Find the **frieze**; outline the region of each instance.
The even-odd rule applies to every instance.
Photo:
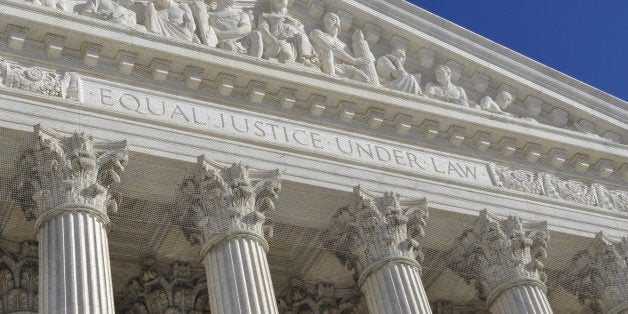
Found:
[[[461,78],[462,64],[452,60],[436,67],[436,82],[427,82],[423,95],[420,86],[421,73],[408,73],[404,67],[408,39],[395,36],[385,46],[394,48],[390,53],[376,56],[370,46],[375,43],[372,27],[376,25],[369,23],[363,27],[352,26],[350,14],[340,14],[341,10],[322,4],[322,19],[312,22],[313,17],[297,17],[288,13],[289,1],[272,0],[268,10],[266,5],[239,8],[234,0],[220,0],[208,5],[200,1],[176,1],[172,0],[148,1],[136,1],[88,0],[84,2],[59,0],[15,0],[82,15],[119,25],[140,33],[149,33],[264,59],[295,64],[320,71],[333,77],[344,78],[440,100],[465,107],[469,107],[571,130],[586,134],[605,137],[614,142],[621,142],[620,136],[613,132],[598,132],[595,124],[579,117],[569,115],[562,107],[549,104],[542,106],[544,101],[528,103],[529,95],[507,110],[508,104],[497,100],[504,97],[503,90],[496,90],[494,98],[490,93],[478,94],[453,83]],[[466,85],[475,85],[477,93],[485,93],[489,77],[480,73]],[[420,56],[407,56],[419,63],[423,63]],[[509,93],[511,103],[515,102],[515,93]],[[301,20],[307,19],[311,25],[305,25]],[[540,115],[542,109],[549,115]],[[347,30],[340,26],[350,26]],[[346,38],[352,38],[348,44]],[[366,37],[372,39],[370,44]]]
[[[76,72],[69,72],[62,74],[49,70],[35,66],[27,67],[0,57],[0,86],[19,89],[50,96],[63,98],[76,101],[82,101],[82,85],[81,78]]]
[[[172,266],[171,271],[162,270],[154,260],[143,261],[143,267],[141,275],[130,279],[127,283],[122,297],[116,303],[117,312],[126,314],[143,313],[186,313],[195,314],[210,313],[207,284],[204,276],[193,276],[188,262],[175,262]]]
[[[355,289],[339,288],[330,283],[322,282],[315,284],[309,284],[293,278],[290,282],[285,296],[278,298],[278,303],[279,313],[284,314],[313,313],[322,313],[343,314],[358,313],[360,309],[360,293]]]
[[[553,198],[584,205],[599,207],[615,211],[628,212],[628,192],[620,190],[612,190],[602,184],[596,183],[587,184],[578,181],[561,179],[554,175],[546,172],[536,172],[517,169],[497,165],[493,163],[489,163],[488,168],[496,186],[507,189]]]
[[[235,137],[254,142],[280,146],[342,159],[379,167],[384,167],[488,186],[493,185],[484,163],[450,157],[364,137],[358,137],[345,133],[334,132],[286,120],[248,113],[215,105],[210,105],[168,95],[128,88],[119,88],[110,83],[105,83],[90,79],[84,79],[85,105],[118,113],[124,113],[146,119],[164,121],[174,125],[183,125],[229,137]]]

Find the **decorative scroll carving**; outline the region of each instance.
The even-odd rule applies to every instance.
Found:
[[[188,313],[193,314],[210,313],[207,286],[205,277],[192,278],[189,263],[179,262],[172,264],[172,273],[168,274],[158,269],[152,260],[144,261],[144,268],[140,276],[130,279],[126,285],[126,289],[122,298],[117,304],[118,312],[127,314],[148,313]]]
[[[185,236],[193,244],[203,244],[209,247],[224,238],[234,234],[248,234],[263,241],[264,237],[272,237],[272,221],[266,218],[265,213],[274,209],[274,202],[281,188],[280,174],[278,170],[268,171],[253,171],[241,164],[226,165],[215,162],[203,155],[198,158],[199,173],[184,180],[179,186],[177,203],[181,207],[178,213],[177,222],[182,228]]]
[[[96,143],[91,136],[76,133],[69,137],[37,125],[34,132],[34,148],[24,151],[17,163],[17,175],[13,197],[20,205],[28,221],[48,214],[53,211],[80,210],[87,210],[99,216],[107,223],[106,212],[116,212],[118,206],[113,193],[109,190],[111,185],[120,182],[120,175],[124,170],[128,160],[126,141]]]
[[[278,303],[279,313],[284,314],[315,313],[347,314],[357,312],[360,301],[360,295],[358,291],[351,289],[338,289],[333,284],[322,282],[317,285],[306,284],[298,280],[292,280],[284,297],[278,299]]]
[[[194,42],[200,42],[195,33],[196,26],[192,12],[189,6],[185,3],[178,3],[173,0],[158,0],[155,5],[151,0],[147,3],[144,14],[144,22],[145,26],[148,31],[168,37]]]
[[[492,176],[496,186],[528,193],[550,197],[585,205],[601,207],[607,209],[628,212],[628,192],[619,190],[611,190],[601,184],[595,183],[588,185],[578,181],[568,180],[562,180],[551,174],[543,172],[536,173],[517,169],[513,170],[507,167],[497,165],[493,163],[489,163],[489,170]]]
[[[25,67],[11,61],[0,58],[0,84],[7,87],[30,91],[31,92],[78,101],[82,101],[82,82],[80,76],[74,72],[68,72],[62,75],[55,72],[38,67]]]
[[[402,201],[397,193],[387,192],[381,197],[376,197],[369,191],[357,186],[354,190],[350,204],[338,210],[332,218],[332,225],[325,245],[333,251],[342,263],[350,269],[355,269],[356,275],[361,278],[365,276],[364,271],[374,264],[397,259],[407,261],[419,267],[423,259],[422,251],[418,239],[424,236],[424,228],[428,214],[428,207],[425,199]]]
[[[600,232],[586,249],[579,252],[572,258],[571,263],[565,270],[561,277],[562,286],[567,290],[575,294],[583,302],[589,302],[594,311],[605,313],[625,313],[628,309],[628,269],[627,265],[628,259],[628,238],[624,238],[618,242],[614,242],[601,232]]]
[[[271,12],[262,14],[258,31],[263,41],[263,52],[262,57],[266,59],[273,58],[277,58],[279,62],[295,61],[303,64],[307,66],[318,66],[319,63],[317,55],[305,31],[302,23],[289,15],[287,10],[288,0],[270,0]]]
[[[376,67],[381,79],[382,84],[387,87],[416,95],[422,94],[419,82],[420,83],[421,74],[419,73],[412,75],[405,70],[404,65],[406,58],[406,53],[403,49],[397,48],[390,53],[379,58],[378,58]]]
[[[452,251],[448,263],[450,268],[461,276],[468,282],[474,282],[480,298],[487,299],[489,305],[493,299],[502,291],[518,285],[540,285],[543,289],[546,278],[542,261],[547,258],[546,246],[549,235],[546,222],[528,223],[523,223],[521,219],[512,216],[504,220],[499,219],[483,209],[472,227],[464,231],[462,235],[457,239],[457,244]]]
[[[369,49],[368,44],[359,30],[356,31],[353,36],[353,57],[347,45],[338,38],[341,29],[340,24],[340,18],[335,13],[327,12],[323,18],[323,30],[315,29],[310,33],[310,38],[319,56],[322,71],[327,74],[355,80],[363,82],[370,82],[377,85],[379,83],[372,81],[375,69],[374,64],[375,59]]]
[[[469,106],[464,89],[455,85],[451,82],[452,70],[448,67],[444,65],[440,65],[435,69],[436,81],[438,82],[428,82],[425,87],[425,93],[427,97],[454,103],[467,107]]]
[[[34,241],[25,241],[18,245],[16,252],[6,245],[0,248],[0,313],[38,313],[38,268],[37,243]]]

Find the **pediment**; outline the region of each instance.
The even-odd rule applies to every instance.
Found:
[[[610,177],[615,183],[625,181],[628,114],[625,102],[594,89],[403,1],[336,1],[300,0],[288,1],[287,13],[293,21],[282,42],[287,54],[268,52],[269,41],[262,36],[261,56],[253,54],[253,31],[234,41],[211,37],[211,20],[222,14],[237,19],[248,19],[252,30],[261,31],[264,23],[272,23],[271,5],[265,1],[236,1],[229,14],[220,13],[216,3],[193,2],[174,5],[192,17],[194,30],[186,33],[184,24],[169,26],[158,16],[161,8],[153,9],[157,14],[148,14],[149,3],[141,0],[114,10],[122,18],[110,18],[109,12],[86,13],[86,6],[100,2],[60,0],[41,5],[23,0],[3,1],[5,19],[0,26],[9,37],[2,55],[26,65],[45,65],[62,78],[65,72],[75,71],[86,76],[150,87],[179,95],[306,121],[466,155],[530,167],[542,162],[550,169],[566,165],[579,177],[583,172],[592,180]],[[333,36],[326,33],[323,21],[330,11],[338,20],[339,32]],[[351,57],[343,57],[337,52],[327,69],[323,64],[323,49],[339,47]],[[307,53],[297,51],[307,47],[300,39],[312,44],[319,60],[309,62]],[[443,86],[435,76],[443,64],[447,69],[448,81]],[[129,11],[135,16],[134,24],[122,19]],[[503,92],[509,93],[512,101],[505,108]],[[393,52],[405,51],[405,61]],[[33,13],[30,18],[21,18],[24,11]]]

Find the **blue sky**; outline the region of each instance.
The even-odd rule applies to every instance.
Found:
[[[480,1],[465,0],[409,0],[414,4],[476,33],[603,91],[624,100],[628,100],[628,0],[605,0],[601,1],[583,0],[487,0]]]

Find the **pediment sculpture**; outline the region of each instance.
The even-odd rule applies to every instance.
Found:
[[[121,0],[117,1],[111,0],[87,0],[87,2],[82,4],[77,5],[74,9],[75,12],[81,15],[107,21],[120,25],[132,28],[139,31],[144,31],[147,29],[142,25],[137,25],[137,15],[132,9],[135,4],[133,0]]]
[[[406,58],[406,51],[400,48],[396,48],[390,52],[390,53],[380,57],[377,60],[376,68],[381,80],[382,85],[394,89],[416,95],[422,94],[420,83],[421,75],[420,73],[414,74],[410,74],[405,70],[404,65]]]
[[[452,71],[447,65],[438,65],[435,71],[436,82],[428,82],[425,87],[425,93],[428,97],[448,102],[456,103],[465,107],[469,107],[467,97],[464,89],[456,85],[451,82]]]
[[[314,29],[310,34],[310,38],[319,56],[321,70],[326,74],[368,83],[378,84],[377,75],[375,72],[374,57],[368,48],[368,44],[365,40],[360,30],[356,30],[353,35],[353,39],[352,52],[349,48],[338,36],[341,30],[340,19],[335,13],[328,12],[323,15],[323,29]]]
[[[151,2],[147,2],[144,14],[144,24],[147,30],[150,32],[173,38],[199,43],[200,41],[196,35],[196,24],[191,9],[186,3],[176,2],[173,0],[157,0],[156,3]]]

